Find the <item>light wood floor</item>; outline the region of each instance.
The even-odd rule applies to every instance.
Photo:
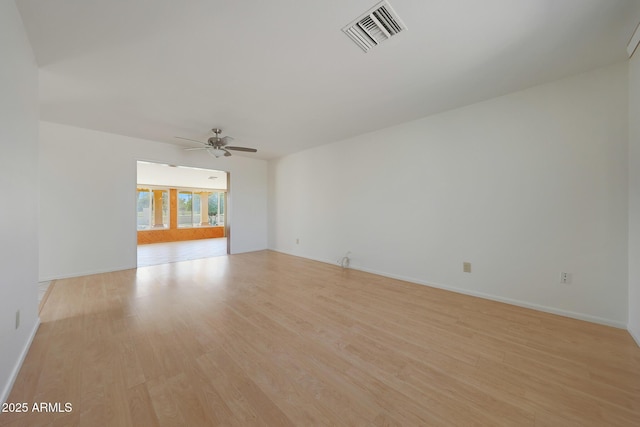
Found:
[[[640,426],[640,350],[625,331],[394,280],[272,252],[263,251],[56,281],[41,315],[42,323],[10,396],[8,402],[71,402],[74,410],[66,414],[1,414],[0,426],[310,426],[314,425],[375,426]]]

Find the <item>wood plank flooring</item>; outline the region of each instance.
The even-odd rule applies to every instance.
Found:
[[[640,350],[626,331],[403,282],[268,251],[175,263],[57,281],[41,313],[42,323],[7,402],[70,402],[73,409],[67,413],[1,413],[0,426],[383,426],[640,426]]]

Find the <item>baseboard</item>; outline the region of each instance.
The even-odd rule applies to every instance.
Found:
[[[640,333],[634,331],[629,327],[628,326],[627,330],[631,336],[635,341],[638,346],[640,347]]]
[[[269,249],[265,247],[258,247],[256,248],[245,248],[238,250],[233,250],[233,247],[230,255],[242,254],[246,253],[257,252]]]
[[[323,259],[307,256],[305,256],[288,251],[277,249],[269,248],[268,250],[281,253],[292,256],[306,259],[323,263],[330,264],[335,266],[339,266],[338,260],[331,260]],[[353,268],[351,269],[355,269],[357,268]],[[364,271],[366,270],[362,270],[360,271]],[[386,276],[384,277],[388,277],[390,276]]]
[[[137,268],[135,264],[134,266],[124,266],[116,267],[108,269],[90,270],[82,272],[77,272],[65,274],[46,276],[38,278],[38,282],[50,281],[69,278],[94,275],[113,272],[118,271],[129,270]]]
[[[426,281],[410,277],[388,273],[355,265],[350,265],[349,268],[394,279],[436,288],[445,290],[457,293],[509,304],[576,319],[618,328],[623,329],[627,329],[627,325],[622,322],[581,313],[574,312],[541,305],[481,292],[473,291],[461,288]],[[269,249],[289,255],[300,257],[320,262],[336,265],[337,261],[332,261],[304,256],[277,249]],[[636,342],[640,342],[635,336]]]
[[[45,294],[39,304],[38,311],[40,314],[44,307],[54,287],[56,280],[51,280],[53,281],[49,281],[49,285],[45,293]]]
[[[14,367],[12,371],[9,379],[7,383],[4,387],[0,396],[0,404],[4,404],[10,393],[17,377],[28,352],[30,348],[32,342],[36,334],[40,324],[40,319],[38,317],[31,333],[28,340],[21,353],[19,358]]]
[[[576,319],[618,328],[626,329],[626,324],[622,322],[581,313],[574,312],[541,305],[524,301],[494,295],[436,283],[423,281],[412,278],[380,272],[375,270],[353,267],[355,269],[387,277],[414,283],[481,298],[540,311]]]

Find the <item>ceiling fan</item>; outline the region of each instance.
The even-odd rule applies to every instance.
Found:
[[[223,156],[231,156],[232,154],[227,150],[231,150],[247,152],[257,152],[257,149],[245,147],[233,146],[226,145],[234,139],[228,136],[220,137],[222,130],[218,128],[213,128],[212,132],[216,135],[209,138],[206,143],[188,138],[178,137],[175,138],[195,142],[203,145],[202,147],[186,148],[187,151],[202,150],[206,150],[211,155],[217,158]]]

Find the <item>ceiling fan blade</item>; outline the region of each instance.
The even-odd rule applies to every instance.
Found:
[[[183,150],[188,151],[201,150],[205,150],[208,148],[206,147],[197,147],[193,148],[186,148]]]
[[[231,153],[224,148],[220,148],[225,152],[224,156],[228,156],[227,157],[232,155]]]
[[[225,146],[224,148],[230,150],[242,151],[247,152],[257,152],[257,149],[244,147],[229,146]]]
[[[208,145],[207,143],[196,140],[176,136],[173,138],[185,140],[198,143],[204,145]]]

